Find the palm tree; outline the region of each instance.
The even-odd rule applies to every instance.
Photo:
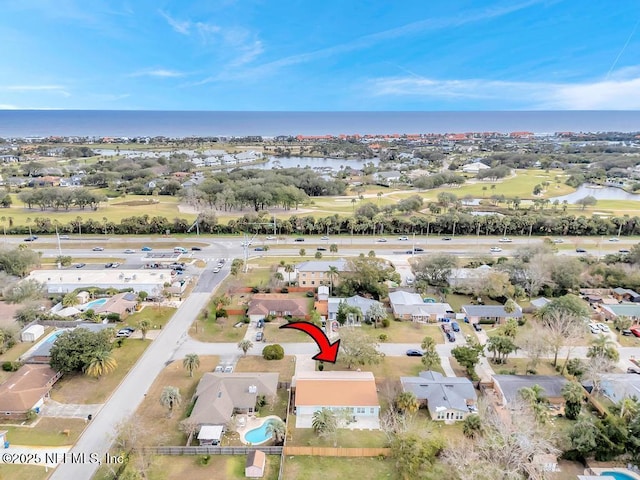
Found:
[[[640,405],[636,399],[628,397],[625,397],[620,403],[620,417],[628,422],[632,419],[636,417],[640,409]]]
[[[333,295],[335,279],[337,278],[340,272],[339,271],[337,266],[331,265],[326,273],[328,274],[331,285],[331,294]]]
[[[87,376],[98,378],[113,372],[117,367],[117,362],[110,351],[103,350],[94,352],[91,357],[89,362],[85,365],[84,372]]]
[[[273,438],[276,445],[283,445],[286,434],[286,425],[280,418],[274,419],[268,422],[266,429],[266,433],[270,435]]]
[[[79,304],[80,302],[79,298],[72,292],[70,292],[63,297],[62,304],[65,307],[71,307]]]
[[[335,414],[330,410],[324,408],[315,412],[314,413],[312,419],[312,428],[317,434],[321,436],[329,434],[337,428],[337,418]]]
[[[338,245],[334,243],[332,243],[329,247],[330,254],[331,253],[337,253],[338,251]]]
[[[287,282],[291,283],[291,276],[290,274],[295,272],[295,268],[293,264],[286,264],[284,267],[284,271],[288,274],[287,277]]]
[[[138,321],[137,325],[140,330],[142,334],[142,340],[145,340],[147,332],[151,329],[151,324],[149,320],[145,319]]]
[[[396,407],[404,413],[408,413],[411,414],[417,412],[419,408],[419,402],[416,396],[413,392],[402,392],[397,396],[395,401]]]
[[[609,337],[601,334],[592,341],[587,353],[587,357],[591,358],[601,356],[609,359],[615,362],[619,361],[619,353],[616,348],[616,342]]]
[[[160,399],[160,403],[164,406],[169,409],[169,417],[172,417],[174,407],[180,405],[182,401],[182,398],[179,391],[177,387],[170,386],[166,386],[162,391]]]
[[[562,389],[562,395],[565,402],[565,415],[567,419],[574,420],[577,418],[580,413],[585,393],[584,388],[577,382],[568,382]]]
[[[243,339],[245,340],[240,341],[237,346],[243,352],[243,356],[246,356],[247,352],[253,347],[253,343],[249,340],[247,339]]]
[[[183,366],[189,373],[189,377],[193,377],[194,370],[198,369],[200,365],[199,355],[191,353],[193,354],[187,354],[183,360]]]
[[[441,359],[438,353],[434,350],[429,350],[425,351],[421,359],[423,366],[428,370],[432,370],[436,367],[441,366]]]
[[[469,438],[473,438],[480,434],[483,428],[482,424],[482,420],[478,414],[471,414],[464,419],[463,424],[463,434]]]
[[[306,254],[306,250],[303,248],[302,247],[299,251],[299,255],[302,257],[304,257]]]

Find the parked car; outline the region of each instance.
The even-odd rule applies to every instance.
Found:
[[[640,374],[640,368],[632,367],[628,367],[627,369],[627,373],[630,374]]]
[[[326,251],[327,249],[328,248],[322,247],[317,247],[317,251]]]
[[[300,237],[297,238],[293,241],[298,242],[303,242],[305,241],[304,238]]]
[[[266,240],[276,240],[276,237],[274,236],[268,236],[267,235]]]
[[[585,253],[587,252],[586,249],[582,248],[576,248],[576,253]]]
[[[450,332],[450,326],[448,324],[443,323],[441,326],[442,330],[446,333]]]
[[[512,241],[512,239],[505,237],[501,238],[499,240],[500,243],[511,243]]]
[[[482,329],[481,325],[477,323],[473,323],[472,325],[473,325],[474,330],[478,332],[482,331]]]
[[[256,335],[256,341],[261,342],[259,341],[263,341],[264,337],[264,333],[262,331],[258,331]]]
[[[221,365],[217,365],[215,368],[214,372],[218,373],[222,373],[224,371],[224,367]]]
[[[601,331],[598,325],[593,323],[588,325],[592,334],[597,334],[601,333]]]
[[[104,251],[104,249],[105,248],[101,247],[97,246],[99,247],[95,247],[91,250],[94,251]]]
[[[619,253],[624,254],[629,254],[630,252],[630,250],[628,249],[621,249],[620,248]]]
[[[634,336],[639,337],[640,337],[640,328],[636,327],[629,329]]]
[[[388,240],[384,238],[380,238],[375,241],[381,243],[386,243],[387,241]]]
[[[145,246],[141,248],[141,251],[145,252],[149,252],[153,250],[151,247]]]
[[[398,240],[403,241],[408,241],[408,237],[406,236],[402,236],[398,238]]]
[[[445,241],[451,241],[452,239],[452,237],[443,237],[442,240]]]
[[[611,242],[618,242],[619,240],[619,238],[615,237],[613,237],[608,240]]]
[[[452,322],[451,323],[451,327],[454,332],[460,332],[460,328],[458,323],[454,321]]]
[[[624,336],[631,336],[633,335],[632,331],[628,329],[625,329],[621,331],[621,334]]]
[[[116,333],[116,337],[127,337],[131,336],[132,332],[130,329],[121,329]]]
[[[447,332],[446,335],[449,342],[455,342],[455,334],[452,332]]]
[[[329,237],[327,236],[323,236],[319,239],[321,240],[325,240],[323,241],[329,240]]]
[[[406,355],[409,356],[421,357],[423,356],[423,352],[420,350],[414,349],[410,349],[406,351]]]
[[[406,280],[406,284],[409,285],[413,285],[414,281],[414,278],[410,277],[407,277]]]
[[[203,249],[200,247],[192,247],[191,250],[194,251],[200,251]]]
[[[263,328],[264,326],[264,319],[259,319],[256,324],[257,328]]]
[[[606,333],[610,332],[610,330],[608,326],[606,324],[602,323],[597,323],[598,328],[603,332]]]
[[[75,268],[82,268],[87,265],[84,263],[79,263],[75,265]]]
[[[502,248],[494,246],[495,247],[491,247],[490,250],[491,253],[497,253],[502,252]]]
[[[255,246],[254,251],[265,251],[264,247],[256,247]]]
[[[232,373],[233,371],[233,367],[232,365],[228,365],[224,367],[224,373]]]
[[[131,249],[128,249],[124,250],[124,253],[127,254],[134,254],[135,252],[135,250]]]

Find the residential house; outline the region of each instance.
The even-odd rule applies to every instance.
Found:
[[[631,319],[634,323],[640,322],[640,304],[634,303],[624,303],[626,304],[606,305],[602,305],[600,310],[605,316],[606,320],[612,321],[619,317],[627,317]]]
[[[4,419],[20,420],[24,420],[30,410],[34,410],[38,412],[56,381],[60,378],[61,374],[52,369],[49,365],[23,365],[20,369],[11,375],[11,377],[0,386],[0,414]]]
[[[135,308],[138,303],[138,297],[135,293],[129,292],[125,292],[123,293],[117,294],[111,297],[102,305],[96,307],[94,311],[98,314],[103,315],[114,314],[118,314],[121,320],[126,318],[130,313],[134,312]]]
[[[336,321],[340,304],[344,302],[347,306],[358,308],[360,313],[354,314],[349,312],[345,325],[360,325],[362,321],[369,321],[370,317],[366,314],[372,306],[384,307],[381,302],[356,295],[351,297],[345,298],[332,297],[328,298],[328,319],[331,321]]]
[[[640,398],[640,375],[632,375],[624,373],[621,374],[609,373],[600,376],[599,383],[599,390],[614,403],[618,403],[625,398]],[[582,385],[590,392],[593,388],[593,381],[586,381]]]
[[[396,318],[404,320],[410,320],[416,322],[436,322],[445,319],[455,318],[455,314],[451,306],[447,303],[425,303],[420,294],[401,291],[390,292],[389,297],[393,313]]]
[[[473,162],[463,166],[461,170],[465,173],[476,174],[483,170],[489,169],[490,167],[479,160],[478,160],[473,161]]]
[[[218,445],[222,437],[224,427],[221,425],[204,425],[201,426],[197,436],[198,441],[200,446],[213,445]]]
[[[52,187],[60,185],[60,177],[54,176],[45,176],[41,177],[37,177],[32,179],[28,181],[28,186],[33,187]]]
[[[221,426],[223,431],[235,413],[254,413],[258,396],[264,395],[268,401],[273,401],[277,394],[278,378],[278,373],[255,373],[205,373],[198,384],[193,398],[195,402],[189,420],[201,427],[206,426]],[[214,442],[216,438],[203,438],[211,437],[213,432],[205,430],[202,440]]]
[[[489,273],[493,271],[493,268],[487,265],[482,265],[476,268],[458,268],[452,269],[447,279],[447,282],[450,287],[460,287],[468,284],[475,280],[483,278]]]
[[[348,371],[306,371],[298,374],[294,377],[294,402],[296,414],[296,428],[311,428],[313,413],[326,409],[346,414],[348,421],[342,425],[346,428],[367,429],[380,429],[379,417],[380,407],[374,375],[370,372]]]
[[[315,260],[303,262],[295,266],[299,286],[308,286],[331,285],[331,277],[328,273],[331,267],[335,267],[339,273],[348,271],[348,264],[347,260],[341,258],[336,260]],[[338,285],[340,282],[339,274],[333,278],[334,285]]]
[[[264,452],[260,450],[253,450],[247,455],[247,459],[245,469],[245,477],[250,478],[262,478],[264,474],[266,462],[266,456]]]
[[[501,400],[502,405],[512,407],[515,405],[520,398],[520,390],[524,388],[530,388],[537,385],[543,388],[543,395],[550,403],[557,404],[563,403],[562,389],[568,382],[565,377],[559,376],[533,375],[493,375],[493,389]]]
[[[532,309],[537,310],[541,309],[549,303],[551,302],[550,300],[544,297],[538,297],[540,298],[532,299],[530,303],[532,308]]]
[[[633,290],[619,287],[613,289],[613,297],[622,302],[627,302],[640,303],[640,294],[639,294]]]
[[[260,319],[264,319],[268,314],[277,317],[290,317],[307,318],[310,312],[309,298],[294,298],[287,294],[254,294],[250,301],[247,313],[251,321],[256,321]]]
[[[462,311],[470,323],[489,322],[497,323],[499,324],[509,318],[517,319],[522,317],[522,310],[518,305],[514,312],[509,313],[505,311],[504,305],[462,305]]]
[[[389,186],[396,183],[400,182],[401,177],[401,173],[397,171],[382,171],[384,172],[379,172],[375,174],[376,182],[381,185]]]
[[[420,402],[425,403],[433,420],[449,423],[463,420],[471,413],[476,411],[477,394],[471,381],[465,377],[446,377],[436,371],[421,371],[417,377],[400,377],[403,392],[412,392]]]

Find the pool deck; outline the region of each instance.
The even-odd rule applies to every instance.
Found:
[[[640,474],[637,473],[627,468],[613,467],[607,468],[591,468],[585,472],[585,475],[587,471],[593,472],[591,474],[601,475],[605,472],[617,472],[625,474],[630,477],[634,479],[640,480]]]
[[[277,419],[281,420],[279,416],[271,415],[264,417],[258,417],[254,415],[242,414],[244,415],[237,415],[237,421],[242,421],[238,419],[245,417],[245,423],[243,427],[238,426],[236,430],[240,437],[241,442],[247,445],[251,443],[246,441],[245,440],[245,434],[249,431],[258,428],[264,424],[267,420],[272,419]]]

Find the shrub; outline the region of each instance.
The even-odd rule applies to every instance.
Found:
[[[527,320],[524,316],[518,319],[517,318],[517,322],[518,326],[522,326],[526,324]]]
[[[251,293],[255,294],[260,292],[259,288],[257,287],[252,287],[251,289]]]
[[[282,346],[278,344],[270,345],[264,347],[262,351],[263,358],[266,360],[280,360],[284,358],[284,350]]]
[[[243,316],[241,321],[246,324],[249,324],[250,322],[250,318],[246,315]]]
[[[386,342],[388,340],[388,336],[387,335],[383,333],[378,336],[379,341],[382,342]]]
[[[110,322],[119,322],[121,319],[120,314],[112,312],[107,314],[106,319]]]
[[[390,322],[389,318],[386,317],[382,319],[381,324],[383,328],[388,328],[390,326]]]
[[[207,454],[208,455],[203,455],[200,459],[200,464],[203,466],[205,466],[209,464],[211,459],[211,455]]]
[[[21,364],[20,362],[5,361],[2,365],[2,370],[8,372],[14,372],[18,370],[20,368]]]
[[[274,320],[275,319],[275,315],[270,314],[266,316],[265,317],[264,319],[265,323],[268,323]]]
[[[287,287],[282,287],[280,290],[281,293],[288,293],[289,291]]]
[[[36,419],[38,415],[36,411],[32,409],[33,410],[29,410],[26,414],[26,419],[29,423],[30,422]]]

